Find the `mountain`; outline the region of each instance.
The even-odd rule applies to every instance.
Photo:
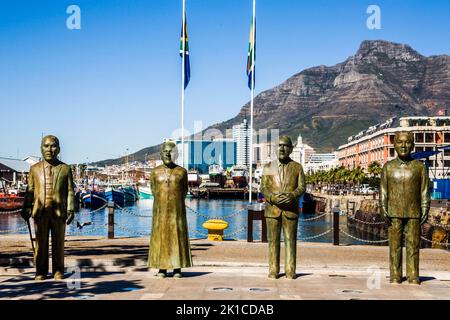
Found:
[[[307,69],[291,77],[281,84],[256,96],[254,102],[254,129],[280,129],[280,134],[288,134],[295,140],[300,132],[304,141],[319,151],[325,152],[335,149],[346,141],[347,137],[388,118],[394,116],[437,115],[438,110],[450,108],[450,55],[424,56],[407,45],[380,40],[362,42],[356,54],[333,66],[319,66]],[[246,103],[234,118],[214,125],[206,129],[216,128],[224,132],[235,124],[241,123],[244,117],[249,114],[250,103]],[[136,160],[141,160],[146,156],[158,152],[160,146],[153,146],[139,151],[134,155]]]

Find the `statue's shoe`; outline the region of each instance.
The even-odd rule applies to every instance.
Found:
[[[294,273],[288,273],[287,275],[286,273],[286,278],[289,279],[296,279],[296,274]]]
[[[277,273],[271,272],[268,274],[268,278],[273,279],[277,279],[279,278],[279,274]]]
[[[421,283],[419,278],[411,278],[413,279],[408,279],[408,282],[409,284],[420,285],[420,283]]]
[[[54,280],[62,280],[64,277],[63,273],[59,271],[56,271],[54,275]]]
[[[162,278],[166,278],[167,275],[166,272],[159,271],[156,275],[157,277]]]
[[[175,278],[182,278],[182,275],[181,270],[179,267],[178,269],[174,269],[173,276]]]
[[[35,278],[36,281],[42,281],[47,279],[48,278],[44,275],[36,275]]]
[[[390,283],[399,284],[401,284],[402,280],[401,282],[401,278],[395,277],[391,278],[390,279]]]

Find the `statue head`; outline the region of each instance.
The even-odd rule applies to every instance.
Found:
[[[160,153],[161,159],[166,166],[171,165],[173,165],[175,160],[176,160],[178,155],[177,152],[176,144],[171,141],[167,141],[162,144],[162,147]]]
[[[396,132],[394,139],[394,147],[397,153],[399,158],[404,159],[409,157],[414,148],[414,137],[413,133],[405,131],[400,131],[402,132]]]
[[[41,153],[45,161],[50,162],[50,163],[55,162],[60,151],[59,139],[55,136],[51,135],[46,135],[48,136],[43,137],[41,143]]]
[[[289,157],[293,150],[293,146],[292,141],[289,136],[284,135],[279,137],[278,152],[278,158],[280,162],[284,162],[290,159],[290,157]]]

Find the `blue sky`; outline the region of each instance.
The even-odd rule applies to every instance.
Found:
[[[54,134],[60,137],[63,161],[71,163],[91,161],[120,156],[160,142],[180,126],[180,90],[181,60],[178,54],[181,19],[181,0],[27,0],[0,0],[0,113],[2,117],[0,128],[0,156],[23,157],[30,154],[38,155],[41,134]],[[381,39],[408,44],[424,55],[450,54],[450,2],[446,0],[421,1],[411,0],[386,1],[344,0],[339,1],[257,0],[257,66],[256,93],[269,89],[306,68],[318,65],[333,65],[354,54],[364,39]],[[252,0],[186,0],[191,60],[191,81],[186,92],[186,128],[192,132],[194,120],[202,121],[204,127],[234,117],[250,97],[245,73]],[[66,25],[66,8],[74,3],[81,8],[81,30],[67,30]],[[376,3],[381,9],[382,30],[370,30],[366,27],[367,7]]]

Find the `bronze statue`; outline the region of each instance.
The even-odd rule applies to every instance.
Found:
[[[292,279],[296,279],[296,248],[299,204],[299,199],[306,189],[304,173],[301,165],[293,160],[289,157],[293,150],[292,140],[287,136],[281,136],[279,139],[278,154],[278,159],[269,163],[264,166],[261,184],[261,191],[266,201],[265,215],[267,226],[267,231],[269,246],[269,278],[278,278],[280,269],[280,239],[281,229],[283,229],[284,240],[285,244],[285,270],[286,278]]]
[[[173,162],[176,157],[176,145],[172,142],[164,142],[160,153],[163,164],[157,167],[152,171],[150,179],[151,187],[154,199],[152,222],[152,228],[149,251],[149,259],[148,266],[159,269],[157,276],[164,278],[167,276],[167,269],[173,269],[173,277],[178,278],[182,277],[181,268],[192,267],[192,259],[190,249],[185,203],[185,198],[188,191],[187,171]]]
[[[52,246],[52,270],[54,279],[59,280],[63,278],[64,274],[64,252],[65,230],[66,223],[70,224],[74,217],[74,201],[73,180],[71,168],[66,164],[59,161],[57,157],[60,151],[59,139],[51,134],[42,139],[41,146],[41,152],[44,159],[31,167],[28,181],[28,185],[25,196],[24,205],[21,215],[26,221],[33,217],[35,226],[36,247],[34,254],[34,259],[36,267],[36,280],[43,280],[47,279],[48,269],[49,232],[51,232]]]
[[[430,200],[428,187],[429,181],[426,167],[422,162],[412,159],[410,155],[414,147],[414,137],[412,133],[406,132],[396,132],[394,140],[394,146],[398,156],[384,165],[380,185],[380,206],[382,214],[388,222],[389,226],[388,232],[389,242],[390,274],[390,283],[402,283],[402,243],[404,237],[406,249],[406,272],[409,283],[420,284],[419,271],[420,225],[427,221],[430,204]]]

